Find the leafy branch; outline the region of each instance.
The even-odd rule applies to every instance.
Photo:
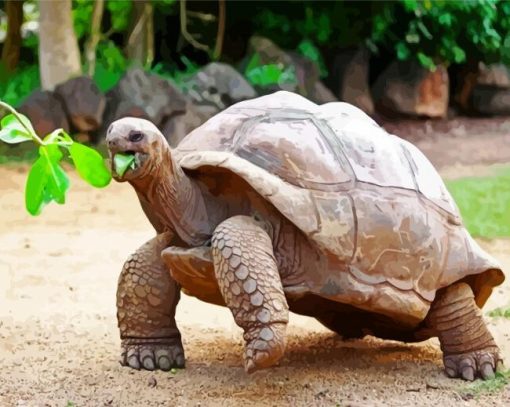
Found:
[[[7,103],[0,101],[0,106],[6,109],[9,113],[0,120],[0,140],[9,144],[16,144],[31,141],[38,146],[39,156],[31,167],[27,178],[25,190],[25,205],[28,212],[34,216],[39,215],[44,207],[52,201],[61,204],[65,204],[65,197],[70,185],[69,178],[60,164],[64,157],[62,150],[67,151],[80,177],[94,187],[99,188],[107,186],[111,180],[111,174],[105,164],[103,157],[95,150],[75,141],[62,129],[57,129],[42,138],[37,135],[29,119],[17,111]]]

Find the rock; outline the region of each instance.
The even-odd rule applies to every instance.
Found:
[[[458,83],[456,91],[455,100],[459,106],[465,113],[488,116],[506,115],[510,114],[510,72],[508,68],[502,64],[487,65],[480,62],[477,66],[470,66],[461,71],[458,76]]]
[[[319,104],[326,103],[338,100],[320,80],[320,70],[316,63],[305,57],[297,53],[283,50],[270,40],[266,38],[257,36],[250,38],[248,55],[241,65],[243,73],[245,71],[249,63],[255,59],[259,65],[277,65],[283,70],[287,70],[293,73],[295,80],[291,83],[278,83],[262,88],[258,88],[260,92],[265,94],[280,90],[285,90],[297,93]]]
[[[151,376],[148,381],[148,386],[152,388],[155,388],[157,385],[157,381],[155,377],[153,376]]]
[[[142,69],[130,69],[114,88],[107,93],[108,106],[105,121],[105,127],[109,126],[111,122],[126,116],[132,116],[146,119],[152,121],[156,126],[160,126],[167,118],[175,114],[181,114],[185,112],[187,101],[186,97],[172,84],[168,81],[156,75],[144,72]]]
[[[503,89],[485,85],[476,85],[472,91],[469,104],[472,110],[478,114],[490,116],[503,115],[510,115],[510,89]]]
[[[240,73],[231,66],[227,64],[214,62],[209,64],[186,81],[185,85],[187,93],[196,104],[208,104],[217,107],[220,111],[231,105],[241,101],[251,99],[257,97],[257,92]]]
[[[106,105],[106,99],[92,79],[88,77],[76,77],[56,87],[55,92],[62,99],[68,118],[75,129],[81,132],[89,132],[99,129],[102,123],[103,115]]]
[[[453,100],[458,107],[465,112],[469,112],[470,108],[470,100],[472,92],[477,83],[478,72],[478,68],[471,63],[467,63],[460,68],[457,72],[453,71],[452,82],[454,88],[453,95]]]
[[[487,65],[481,62],[478,68],[477,85],[484,85],[491,86],[499,88],[506,89],[510,88],[510,72],[508,68],[503,64],[495,64]]]
[[[500,93],[501,90],[510,89],[510,71],[504,64],[496,64],[488,65],[481,63],[468,63],[454,73],[455,82],[454,98],[456,103],[465,113],[472,114],[482,114],[495,115],[500,113],[490,113],[485,106],[476,106],[476,100],[495,99],[501,98]],[[473,96],[474,90],[479,87],[481,88],[477,90],[478,95],[474,101]],[[491,96],[491,89],[497,94]],[[479,94],[483,94],[482,98]]]
[[[426,383],[426,389],[439,389],[441,387],[439,383],[436,381],[432,379],[429,379]]]
[[[311,100],[315,101],[320,104],[338,101],[338,99],[329,88],[327,88],[323,82],[317,80],[312,91],[312,95]]]
[[[395,61],[379,77],[373,87],[373,95],[376,106],[381,110],[398,115],[421,116],[432,118],[446,118],[449,98],[449,80],[446,68],[442,65],[438,65],[434,71],[430,71],[413,61]]]
[[[171,147],[176,147],[185,136],[193,130],[201,125],[219,111],[214,106],[195,106],[189,103],[186,109],[185,113],[172,116],[163,124],[161,130]]]
[[[469,392],[462,392],[460,395],[463,400],[465,401],[469,401],[473,399],[475,397],[473,393]]]
[[[339,100],[349,103],[359,108],[369,115],[374,114],[374,105],[370,91],[369,80],[369,51],[365,48],[356,48],[337,53],[333,60],[330,72],[331,82],[330,86]]]
[[[314,91],[315,84],[320,80],[320,71],[318,65],[311,60],[294,52],[289,52],[285,53],[290,57],[290,63],[293,67],[297,81],[297,92],[315,102],[314,97],[315,96]]]
[[[27,98],[19,108],[18,111],[28,117],[32,123],[37,134],[41,137],[43,137],[60,127],[69,133],[70,128],[63,105],[58,97],[53,92],[36,90]]]

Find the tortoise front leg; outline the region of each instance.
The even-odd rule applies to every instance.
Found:
[[[176,325],[175,318],[176,307],[180,297],[180,289],[178,285],[171,277],[161,258],[161,251],[171,243],[172,237],[171,233],[163,233],[148,241],[127,259],[119,278],[117,296],[117,315],[120,331],[122,351],[120,364],[137,369],[153,370],[159,368],[163,370],[169,370],[173,367],[184,367],[184,354],[180,333]]]
[[[502,361],[499,353],[499,349],[486,326],[481,313],[475,302],[473,293],[469,285],[465,283],[458,283],[439,291],[426,319],[426,324],[436,332],[439,338],[446,372],[449,377],[461,377],[466,380],[472,381],[478,376],[484,379],[492,378],[498,366]]]
[[[244,330],[245,348],[245,368],[248,373],[273,365],[282,357],[285,347],[285,332],[288,321],[288,307],[273,252],[272,242],[265,230],[254,220],[245,216],[236,216],[225,221],[216,228],[212,240],[212,250],[215,273],[220,290],[226,304],[233,314],[236,323]]]

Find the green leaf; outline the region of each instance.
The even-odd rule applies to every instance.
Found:
[[[430,40],[434,38],[433,37],[429,30],[427,28],[423,23],[422,21],[418,20],[417,22],[417,26],[418,28],[426,38]]]
[[[414,34],[408,33],[405,38],[407,43],[413,44],[418,43],[420,42],[420,38],[418,34]]]
[[[70,184],[69,178],[60,165],[51,162],[50,166],[51,168],[51,175],[49,179],[48,186],[48,191],[56,202],[60,204],[64,204],[66,200],[65,195],[69,188]]]
[[[428,56],[421,52],[418,52],[417,57],[422,66],[430,70],[434,70],[436,67],[432,59]]]
[[[77,142],[74,142],[69,148],[70,154],[77,171],[81,178],[93,186],[100,188],[107,186],[111,180],[111,175],[104,163],[103,157],[95,150]],[[133,161],[135,156],[131,156]],[[118,155],[117,153],[116,160]]]
[[[25,193],[25,203],[27,211],[31,214],[35,216],[40,214],[44,206],[53,201],[61,204],[65,204],[65,195],[69,188],[70,184],[69,179],[59,163],[62,158],[62,154],[57,145],[41,146],[39,152],[40,156],[33,165],[27,178]]]
[[[465,61],[466,59],[466,55],[463,49],[457,46],[454,46],[452,49],[454,56],[454,61],[457,63],[461,63]]]
[[[405,60],[409,57],[410,53],[410,51],[406,44],[402,42],[399,42],[396,47],[397,56],[399,60]]]
[[[73,141],[71,137],[61,128],[60,128],[53,131],[45,137],[44,137],[43,141],[47,144],[58,144],[63,147],[67,147],[69,145],[73,143]]]
[[[129,154],[131,155],[116,153],[114,159],[114,165],[115,171],[118,175],[122,177],[129,167],[134,168],[135,155]]]
[[[452,15],[449,13],[444,13],[440,15],[438,19],[439,23],[447,27],[450,27],[452,24]]]
[[[28,135],[16,129],[4,129],[0,130],[0,140],[10,144],[15,144],[27,141],[30,141],[32,138]]]
[[[1,129],[0,132],[0,140],[10,144],[14,144],[32,140],[32,133],[31,135],[20,122],[16,116],[12,114],[7,114],[0,122]],[[30,131],[34,132],[33,128],[28,118],[20,114],[20,118]]]
[[[63,155],[58,145],[56,144],[51,144],[44,147],[49,156],[51,161],[55,163],[56,163],[60,162],[63,157]]]
[[[46,188],[48,180],[48,176],[45,167],[43,158],[39,157],[33,165],[28,175],[25,190],[25,204],[27,210],[31,215],[36,216],[40,214],[43,208],[51,199],[48,194]]]
[[[62,153],[57,145],[52,144],[48,146],[43,146],[39,148],[39,153],[41,157],[48,179],[46,183],[46,189],[51,199],[60,204],[65,204],[65,196],[70,184],[67,175],[59,164],[59,162],[62,158]]]
[[[25,126],[25,128],[14,114],[10,114],[2,118],[0,122],[0,126],[3,128],[8,127],[17,127],[21,129],[25,132],[28,130],[33,133],[36,133],[28,117],[20,113],[17,114],[21,121]]]
[[[70,185],[70,183],[67,175],[58,163],[62,157],[62,154],[57,145],[51,145],[49,146],[42,146],[39,150],[45,166],[45,170],[48,176],[48,180],[46,188],[52,199],[61,204],[65,204],[65,195]]]
[[[254,54],[253,54],[249,61],[245,70],[245,73],[247,73],[259,67],[260,65],[260,58],[258,54],[256,53]]]
[[[406,10],[406,11],[410,11],[414,12],[418,7],[418,1],[416,0],[404,0],[403,3]]]

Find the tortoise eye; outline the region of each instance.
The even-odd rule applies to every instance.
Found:
[[[130,133],[129,138],[128,138],[130,142],[137,142],[141,141],[144,137],[144,134],[140,132],[132,132],[134,133]]]

